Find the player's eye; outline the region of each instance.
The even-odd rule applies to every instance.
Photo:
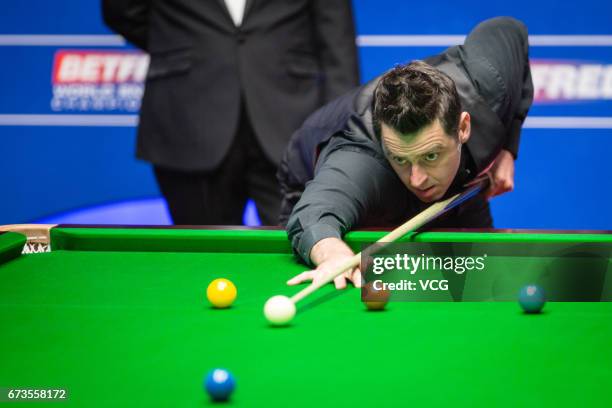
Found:
[[[408,163],[408,160],[405,158],[394,156],[393,159],[395,163],[401,166],[402,166]]]
[[[439,153],[430,153],[424,156],[425,161],[429,162],[433,162],[438,159],[439,155]]]

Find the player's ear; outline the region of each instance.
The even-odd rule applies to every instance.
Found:
[[[469,113],[465,111],[461,113],[459,124],[458,133],[459,140],[461,144],[465,143],[469,140],[471,132],[471,118]]]

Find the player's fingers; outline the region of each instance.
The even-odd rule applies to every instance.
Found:
[[[354,268],[351,274],[350,275],[350,279],[353,283],[354,287],[359,288],[362,286],[362,275],[360,269],[361,268]]]
[[[492,192],[493,196],[501,195],[502,194],[513,190],[513,184],[511,179],[505,178],[501,178],[501,177],[495,181],[495,190]]]
[[[346,279],[345,274],[341,274],[341,275],[335,278],[334,281],[336,289],[342,289],[346,288],[347,284],[346,283]]]
[[[313,272],[313,276],[312,283],[314,284],[318,284],[326,278],[327,276],[328,271],[325,269],[321,270],[316,270],[311,272]]]
[[[492,180],[490,186],[485,193],[485,197],[487,200],[495,196],[497,192],[497,186]]]
[[[315,272],[311,271],[305,271],[288,280],[287,283],[289,285],[296,285],[306,281],[310,281],[314,279]]]
[[[489,180],[489,186],[486,190],[484,195],[487,200],[491,198],[495,195],[495,191],[497,187],[496,185],[495,178],[491,172],[485,173]]]
[[[355,268],[351,268],[351,269],[343,273],[342,276],[344,276],[347,287],[348,285],[349,280],[351,282],[355,285],[356,273],[360,269],[356,267]]]

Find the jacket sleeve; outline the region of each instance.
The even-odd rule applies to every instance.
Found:
[[[148,51],[148,33],[149,15],[152,0],[102,0],[102,13],[105,23],[114,31],[121,35],[127,40],[139,48]]]
[[[381,195],[382,184],[388,175],[388,169],[374,156],[358,149],[343,148],[328,153],[322,152],[314,179],[308,183],[300,199],[294,208],[287,225],[287,233],[295,253],[311,266],[310,251],[317,242],[325,238],[332,237],[341,238],[375,207],[378,199]]]
[[[517,108],[511,120],[507,137],[504,147],[507,150],[513,155],[515,159],[518,157],[521,129],[524,121],[532,104],[534,95],[534,90],[529,61],[529,46],[527,29],[524,24],[517,22],[520,40],[524,70],[523,70],[521,94]]]
[[[359,77],[355,31],[351,5],[351,0],[313,0],[313,20],[321,65],[324,77],[324,102],[330,101],[343,94],[359,84]]]
[[[516,160],[518,156],[521,130],[524,121],[532,104],[534,91],[529,64],[526,64],[525,73],[522,90],[521,99],[517,110],[510,124],[509,130],[504,148],[512,154]]]

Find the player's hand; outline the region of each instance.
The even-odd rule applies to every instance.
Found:
[[[514,158],[511,153],[506,150],[502,150],[498,155],[489,171],[491,184],[486,193],[487,199],[512,191],[514,188]]]
[[[310,253],[310,258],[314,264],[318,265],[316,269],[309,271],[305,271],[286,282],[290,285],[296,285],[305,282],[311,281],[317,283],[323,280],[355,255],[348,245],[338,238],[330,237],[318,241],[313,247]],[[359,267],[346,271],[333,280],[337,289],[344,289],[347,285],[347,280],[352,281],[355,287],[361,287],[361,273]]]
[[[316,269],[303,272],[290,279],[287,283],[289,285],[295,285],[306,282],[319,283],[332,273],[348,261],[352,256],[339,256],[325,261],[318,265]],[[362,279],[361,272],[358,266],[343,273],[334,279],[334,282],[336,289],[343,289],[347,287],[347,281],[351,281],[355,287],[361,287],[362,283]]]

